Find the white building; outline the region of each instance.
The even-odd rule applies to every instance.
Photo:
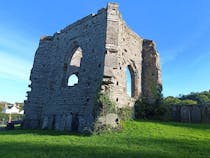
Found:
[[[2,111],[2,113],[11,114],[9,113],[14,114],[22,114],[25,112],[23,110],[21,111],[15,106],[10,107],[12,106],[10,105],[11,106],[5,105],[5,107]]]

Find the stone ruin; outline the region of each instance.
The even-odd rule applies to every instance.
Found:
[[[95,114],[95,109],[99,108],[96,103],[98,92],[108,92],[112,101],[116,103],[117,108],[123,108],[128,107],[134,109],[134,103],[139,97],[143,97],[151,103],[155,103],[157,97],[157,93],[162,91],[160,63],[159,55],[155,47],[155,43],[151,40],[144,39],[130,29],[123,20],[121,15],[118,9],[118,5],[114,3],[108,3],[107,7],[100,10],[95,14],[89,15],[77,21],[51,36],[46,36],[41,38],[35,56],[33,66],[30,77],[31,83],[29,86],[31,89],[25,102],[25,109],[24,128],[29,129],[53,129],[63,131],[70,131],[83,132],[88,129],[93,129],[97,118]],[[131,76],[131,96],[127,95],[126,78],[125,68],[129,69]],[[106,116],[107,120],[106,124],[117,124],[118,117],[110,114]],[[72,75],[78,77],[78,83],[71,85],[67,84]]]
[[[179,122],[194,123],[210,123],[210,103],[204,103],[206,104],[192,105],[181,105],[183,106],[178,105],[174,105],[172,108],[172,120],[175,121]]]

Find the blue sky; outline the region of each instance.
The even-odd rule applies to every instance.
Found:
[[[210,89],[210,0],[169,0],[152,0],[148,1],[134,0],[115,0],[120,6],[120,10],[126,23],[136,32],[144,38],[154,40],[161,57],[162,74],[163,84],[163,92],[164,96],[172,95],[176,96],[180,94],[186,94],[193,91],[196,92]],[[79,19],[91,13],[95,13],[99,9],[106,6],[108,1],[104,0],[78,0],[74,1],[66,0],[38,0],[34,1],[30,0],[9,0],[1,2],[0,9],[0,96],[0,100],[12,102],[20,102],[24,100],[29,82],[30,69],[32,68],[34,54],[38,46],[39,39],[43,35],[50,35]]]

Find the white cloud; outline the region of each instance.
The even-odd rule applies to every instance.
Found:
[[[26,35],[17,30],[17,32],[13,29],[6,27],[2,25],[0,28],[0,78],[22,81],[24,82],[29,81],[30,69],[31,71],[33,60],[34,54],[37,47],[38,42],[39,41],[35,42]]]
[[[28,61],[20,58],[14,55],[9,55],[12,53],[4,52],[0,50],[0,77],[12,79],[13,80],[17,80],[28,81],[29,79],[30,70],[32,66],[32,61]]]
[[[161,51],[163,53],[160,53],[165,55],[163,56],[161,56],[161,62],[163,66],[165,64],[176,59],[178,55],[184,52],[186,48],[182,46],[179,47],[170,49],[169,50],[165,50]]]
[[[175,46],[167,50],[160,50],[161,54],[163,54],[163,56],[161,56],[161,61],[162,65],[163,65],[176,59],[180,54],[185,53],[190,53],[188,52],[187,52],[189,48],[193,47],[193,45],[197,44],[197,42],[201,40],[203,36],[204,36],[209,32],[210,26],[210,20],[208,20],[199,25],[201,26],[194,32],[189,36],[185,39],[187,40],[182,43],[183,44],[177,45],[173,45]],[[203,55],[200,57],[194,62],[197,63],[201,61],[204,57]]]
[[[203,64],[203,62],[207,62],[208,64],[210,57],[210,52],[205,52],[207,53],[203,52],[197,56],[191,64],[190,67],[197,67],[199,65]]]
[[[29,38],[25,35],[21,35],[17,33],[19,32],[15,32],[12,30],[10,30],[0,27],[0,50],[10,54],[14,54],[17,56],[21,56],[25,58],[32,59],[33,59],[33,55],[32,55],[35,51],[36,47],[37,49],[38,42],[39,41],[35,42],[33,40]]]

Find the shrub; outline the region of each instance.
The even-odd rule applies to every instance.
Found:
[[[127,107],[123,108],[117,108],[117,113],[120,119],[123,120],[131,120],[133,118],[134,112],[132,108],[130,107]]]
[[[181,100],[181,99],[174,97],[170,96],[163,99],[163,105],[167,106],[180,105],[196,105],[197,103],[197,101],[189,99],[185,99]]]
[[[148,106],[147,108],[148,105],[140,99],[138,99],[135,103],[134,107],[135,109],[135,118],[138,118],[147,119],[149,111],[150,111],[149,108]]]
[[[111,100],[109,92],[99,92],[97,96],[97,102],[95,103],[95,107],[93,111],[93,115],[95,118],[96,122],[94,124],[93,131],[90,133],[93,133],[97,134],[115,130],[114,128],[104,122],[103,121],[108,114],[113,113],[117,114],[116,104],[115,102]]]
[[[138,99],[135,103],[134,108],[135,106],[135,118],[148,119],[150,119],[154,117],[155,113],[153,105],[152,105],[148,103],[142,99]]]
[[[116,103],[111,100],[110,97],[109,93],[107,92],[103,92],[105,93],[100,92],[98,95],[97,99],[98,107],[99,105],[101,112],[102,110],[102,113],[106,115],[106,114],[110,113],[114,113],[118,112],[116,110]]]
[[[170,106],[165,106],[162,104],[151,104],[147,103],[144,99],[141,98],[137,100],[135,104],[135,118],[140,119],[138,118],[143,119],[148,119],[163,120],[165,121],[170,120]]]

